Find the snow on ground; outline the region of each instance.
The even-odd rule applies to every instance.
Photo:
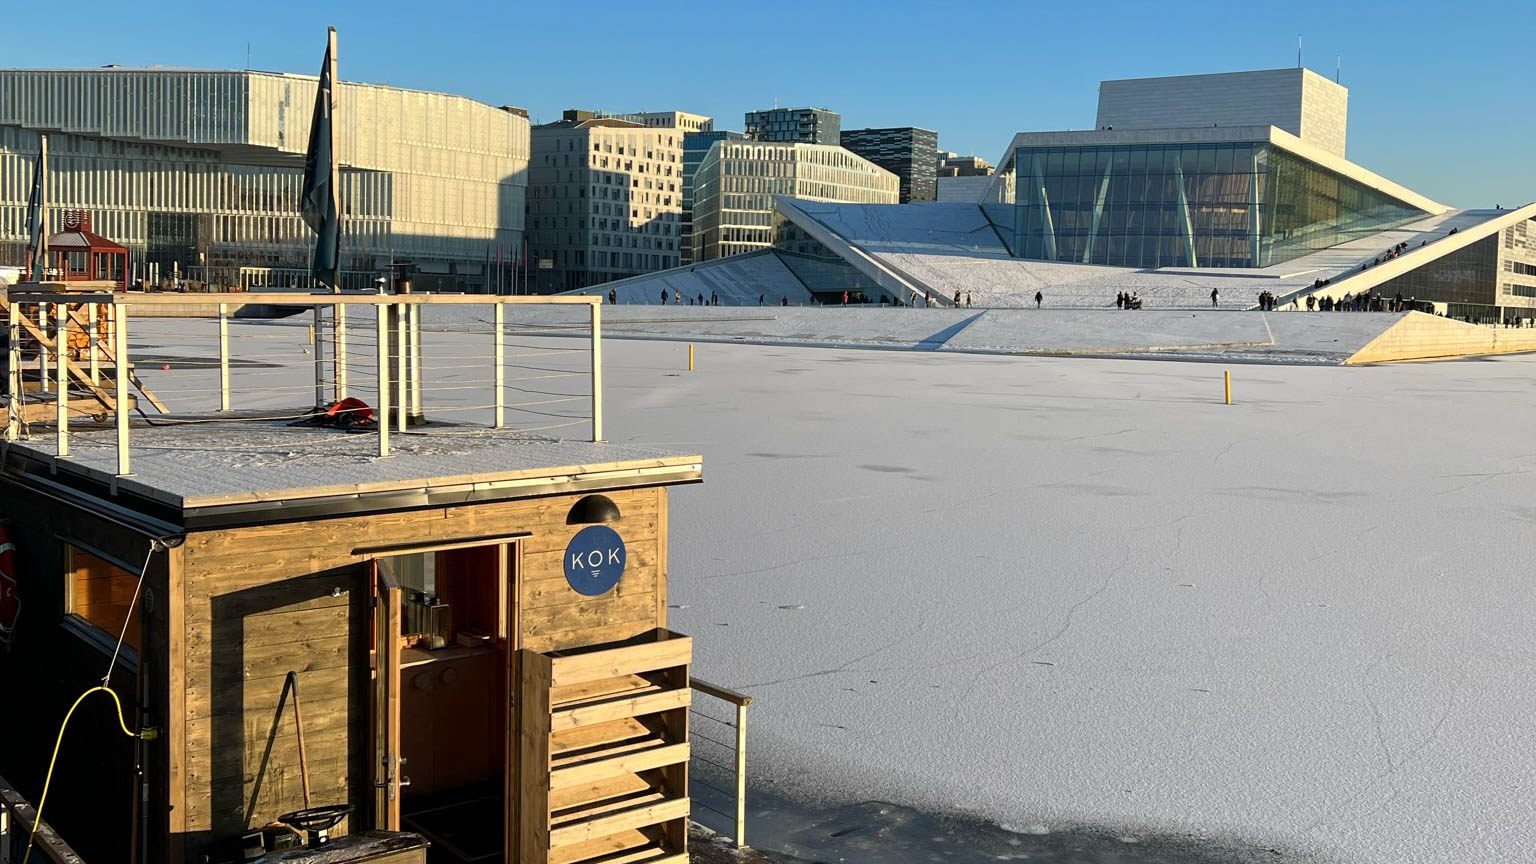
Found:
[[[670,625],[696,637],[696,675],[753,695],[750,759],[755,784],[812,812],[873,801],[991,822],[1026,835],[1127,837],[1125,861],[1135,849],[1194,843],[1325,862],[1523,861],[1536,846],[1529,728],[1535,710],[1529,551],[1536,515],[1528,490],[1536,459],[1530,440],[1536,356],[1356,368],[1265,365],[1234,367],[1234,406],[1221,405],[1221,368],[1211,364],[703,343],[689,374],[682,343],[613,339],[604,344],[608,439],[704,455],[706,483],[671,494]],[[136,333],[163,346],[172,370],[139,366],[149,384],[184,391],[207,370],[173,358],[177,328],[207,323],[143,323]],[[850,817],[784,827],[783,808],[753,844],[813,847],[806,833],[848,831]],[[484,355],[483,334],[431,332],[426,342],[456,349],[467,368]],[[1369,315],[1268,316],[1326,341],[1321,327]],[[294,356],[301,379],[307,359],[290,336],[264,351]],[[478,400],[472,388],[443,399]],[[931,310],[962,321],[964,310]]]
[[[696,675],[752,694],[752,771],[760,783],[802,802],[890,801],[932,812],[971,814],[1023,832],[1097,827],[1133,836],[1198,835],[1328,862],[1521,861],[1536,847],[1529,731],[1536,700],[1526,682],[1533,670],[1529,549],[1536,513],[1530,499],[1533,357],[1362,368],[1244,367],[1234,376],[1235,406],[1220,405],[1221,370],[1201,364],[708,345],[688,375],[682,345],[627,341],[609,345],[610,437],[705,454],[705,484],[672,494],[671,626],[697,636]]]

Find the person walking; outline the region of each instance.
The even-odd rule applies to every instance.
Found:
[[[763,306],[765,299],[765,295],[760,294],[758,306]]]
[[[682,305],[682,300],[680,290],[674,290],[674,305]]]
[[[608,295],[609,305],[616,305],[616,290],[610,289]]]
[[[719,301],[718,294],[712,290],[710,297],[710,305],[715,306],[719,306]]]
[[[1037,307],[1037,309],[1041,308],[1043,300],[1043,293],[1037,290],[1037,291],[1034,297]]]
[[[1125,292],[1117,292],[1116,303],[1117,309],[1124,309],[1126,298]]]
[[[846,290],[842,292],[841,305],[846,306],[849,302],[849,294]]]
[[[965,304],[968,309],[972,306],[972,295],[970,291],[967,291],[965,295]]]
[[[1217,289],[1213,288],[1210,294],[1211,304],[1213,308],[1217,307],[1219,294]]]
[[[953,305],[958,309],[961,305],[961,292],[956,289],[953,300]]]
[[[665,289],[662,289],[661,294],[661,305],[667,305],[668,295]]]

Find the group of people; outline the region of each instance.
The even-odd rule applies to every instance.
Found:
[[[1142,301],[1138,294],[1134,292],[1118,292],[1116,300],[1116,305],[1118,309],[1142,309]],[[1213,305],[1215,294],[1213,290]]]
[[[1279,298],[1271,292],[1267,290],[1262,292],[1258,296],[1258,306],[1261,311],[1274,311]],[[1291,304],[1294,308],[1296,302],[1293,297]]]
[[[696,299],[692,297],[684,298],[679,291],[675,290],[672,293],[672,300],[675,305],[685,305],[705,305],[716,306],[720,305],[718,294],[711,291],[707,304],[703,293],[698,294]],[[660,293],[661,305],[668,305],[668,293],[664,288]],[[616,291],[611,289],[609,295],[609,304],[616,304]],[[763,305],[760,297],[759,305]]]

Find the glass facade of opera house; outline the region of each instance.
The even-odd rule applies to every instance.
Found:
[[[1410,222],[1428,214],[1415,207],[1266,142],[1189,144],[1086,145],[1066,147],[1026,146],[1015,150],[1013,253],[1023,258],[1136,267],[1264,267]]]

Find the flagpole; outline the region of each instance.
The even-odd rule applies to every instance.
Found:
[[[339,179],[339,154],[336,137],[340,82],[338,77],[337,34],[335,27],[328,27],[328,51],[331,88],[329,96],[331,117],[329,126],[330,150],[330,181],[337,222],[337,253],[332,274],[332,293],[340,293],[341,287],[339,283],[340,259],[339,251],[343,217]]]

